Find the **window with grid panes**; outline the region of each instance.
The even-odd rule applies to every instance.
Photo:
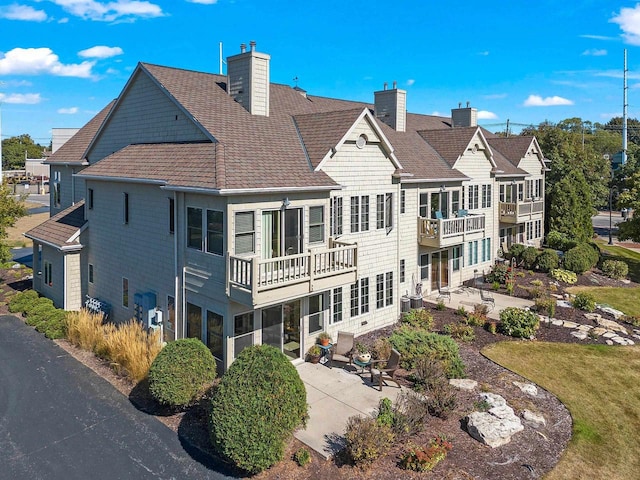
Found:
[[[350,230],[352,234],[353,233],[359,232],[360,226],[360,198],[357,196],[353,196],[351,199],[350,216],[351,222],[351,226]]]
[[[254,212],[235,212],[235,254],[251,253],[255,252],[255,233]]]
[[[376,277],[376,308],[383,308],[385,300],[385,294],[384,290],[385,286],[384,278],[384,274],[377,274]]]
[[[385,277],[386,281],[386,288],[385,305],[388,306],[393,304],[393,272],[387,272]]]
[[[335,197],[330,199],[330,227],[332,236],[338,236],[343,234],[343,201],[342,197]]]
[[[368,313],[369,311],[369,278],[361,278],[360,281],[360,291],[361,295],[360,304],[360,310],[361,314]]]
[[[315,206],[313,207],[309,207],[309,243],[317,243],[324,242],[324,206]]]
[[[357,281],[351,285],[350,290],[350,316],[355,317],[359,315],[359,281]]]
[[[337,323],[342,321],[343,317],[342,309],[343,307],[343,291],[342,287],[338,287],[333,289],[332,296],[332,309],[333,313],[332,318],[332,323]]]

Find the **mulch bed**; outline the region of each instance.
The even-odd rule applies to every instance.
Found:
[[[312,452],[312,462],[303,469],[292,460],[293,453],[303,445],[294,439],[289,443],[284,461],[267,471],[253,477],[260,480],[328,479],[378,479],[382,480],[403,478],[482,479],[511,479],[540,478],[554,467],[566,447],[571,435],[571,416],[557,398],[540,388],[536,397],[527,396],[514,385],[514,381],[527,382],[523,378],[503,368],[484,357],[479,351],[486,345],[500,341],[516,341],[508,337],[492,334],[480,327],[474,327],[475,339],[469,343],[459,342],[461,355],[465,364],[467,377],[479,381],[479,388],[473,392],[457,391],[457,408],[446,421],[431,416],[422,433],[411,440],[414,444],[425,445],[436,435],[443,434],[453,443],[453,449],[431,474],[418,474],[399,469],[397,465],[399,457],[406,447],[406,441],[399,441],[389,453],[375,462],[372,467],[364,471],[350,465],[340,458],[325,460]],[[219,462],[213,455],[208,437],[206,399],[182,413],[160,408],[150,397],[144,381],[136,386],[114,372],[107,363],[90,353],[79,350],[65,341],[57,341],[58,345],[114,385],[140,410],[154,415],[178,434],[185,449],[197,460],[212,466]],[[472,411],[479,400],[479,391],[489,391],[503,396],[518,415],[527,409],[542,413],[547,421],[546,426],[535,428],[525,425],[525,430],[513,436],[509,444],[493,449],[473,440],[464,429],[461,420]],[[602,338],[579,340],[570,334],[570,328],[541,326],[534,341],[544,341],[574,343],[604,343]],[[0,295],[4,299],[13,292],[29,288],[31,283],[24,269],[0,271],[3,280]],[[546,274],[525,272],[525,276],[516,276],[515,296],[528,297],[532,280],[541,280],[547,287],[552,280]],[[462,318],[452,309],[437,310],[433,304],[425,306],[434,317],[434,331],[441,332],[445,324],[460,322]],[[637,287],[637,284],[613,281],[594,272],[580,276],[577,285],[602,286],[608,285]],[[574,309],[557,307],[555,318],[593,325],[581,312]],[[377,338],[389,336],[395,325],[358,337],[356,341],[372,345]],[[408,371],[400,371],[400,381],[407,386],[413,385]],[[0,314],[8,313],[6,303],[0,303]],[[555,294],[564,295],[564,288],[560,285]]]

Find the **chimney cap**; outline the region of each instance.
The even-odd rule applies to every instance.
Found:
[[[255,40],[251,40],[250,43],[250,47],[251,51],[255,51],[256,46],[256,42]]]
[[[240,46],[241,53],[245,53],[246,49],[246,45],[245,43],[241,43]]]
[[[387,90],[388,88],[388,82],[384,82],[383,86],[383,90]]]
[[[393,89],[397,89],[397,81],[394,80],[392,86],[393,84]]]

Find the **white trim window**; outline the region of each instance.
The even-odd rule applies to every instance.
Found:
[[[468,206],[469,210],[479,209],[479,185],[468,185],[468,200],[469,204]]]
[[[324,222],[324,206],[313,206],[309,208],[309,243],[320,243],[324,242],[325,225]]]
[[[393,272],[387,272],[385,275],[385,285],[386,289],[385,296],[385,306],[389,306],[393,304]]]
[[[202,208],[192,207],[187,207],[187,247],[198,250],[202,250],[203,248],[202,214]]]
[[[376,277],[376,308],[380,309],[384,307],[384,298],[385,300],[384,289],[385,284],[384,281],[384,274],[377,274]]]
[[[369,278],[361,278],[360,281],[360,314],[364,314],[369,312]]]
[[[356,282],[350,286],[350,318],[356,317],[360,314],[359,299],[360,299],[359,294],[359,280],[356,280]]]
[[[479,241],[476,240],[468,242],[468,265],[474,265],[478,263],[478,242]]]
[[[253,211],[248,211],[244,212],[235,212],[235,254],[255,253],[255,217]]]
[[[52,271],[52,266],[51,262],[45,260],[43,263],[44,280],[44,284],[49,286],[53,286]]]
[[[331,235],[335,237],[343,234],[343,201],[342,197],[334,197],[330,199],[330,225]]]
[[[491,208],[492,204],[492,185],[490,184],[485,184],[483,185],[482,186],[482,208]]]
[[[343,287],[333,288],[332,295],[332,323],[340,323],[343,319]]]
[[[420,255],[420,261],[419,265],[420,269],[420,276],[421,280],[427,280],[429,277],[429,254],[425,253]]]
[[[224,235],[224,225],[223,212],[215,210],[207,210],[206,237],[206,252],[221,256],[223,255]]]
[[[384,228],[389,232],[393,227],[393,193],[386,193],[381,195],[377,195],[377,201],[376,224],[378,230]]]

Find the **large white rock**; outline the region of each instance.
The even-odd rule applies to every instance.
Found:
[[[478,383],[477,381],[470,379],[450,379],[449,382],[453,387],[463,390],[473,390],[477,387]]]
[[[543,415],[529,410],[524,410],[522,416],[524,421],[529,424],[533,426],[542,426],[546,425],[546,421]]]
[[[538,393],[537,388],[534,384],[515,381],[512,383],[522,391],[522,392],[535,397]]]
[[[484,393],[480,395],[492,407],[486,412],[473,412],[466,417],[467,430],[470,435],[477,440],[493,448],[495,448],[510,442],[513,435],[518,432],[524,429],[520,418],[516,416],[512,408],[508,406],[504,398],[496,394],[490,393]]]
[[[597,324],[601,327],[605,328],[611,331],[615,331],[623,333],[628,334],[627,329],[622,326],[615,321],[603,318],[598,318],[600,319],[596,319]]]

